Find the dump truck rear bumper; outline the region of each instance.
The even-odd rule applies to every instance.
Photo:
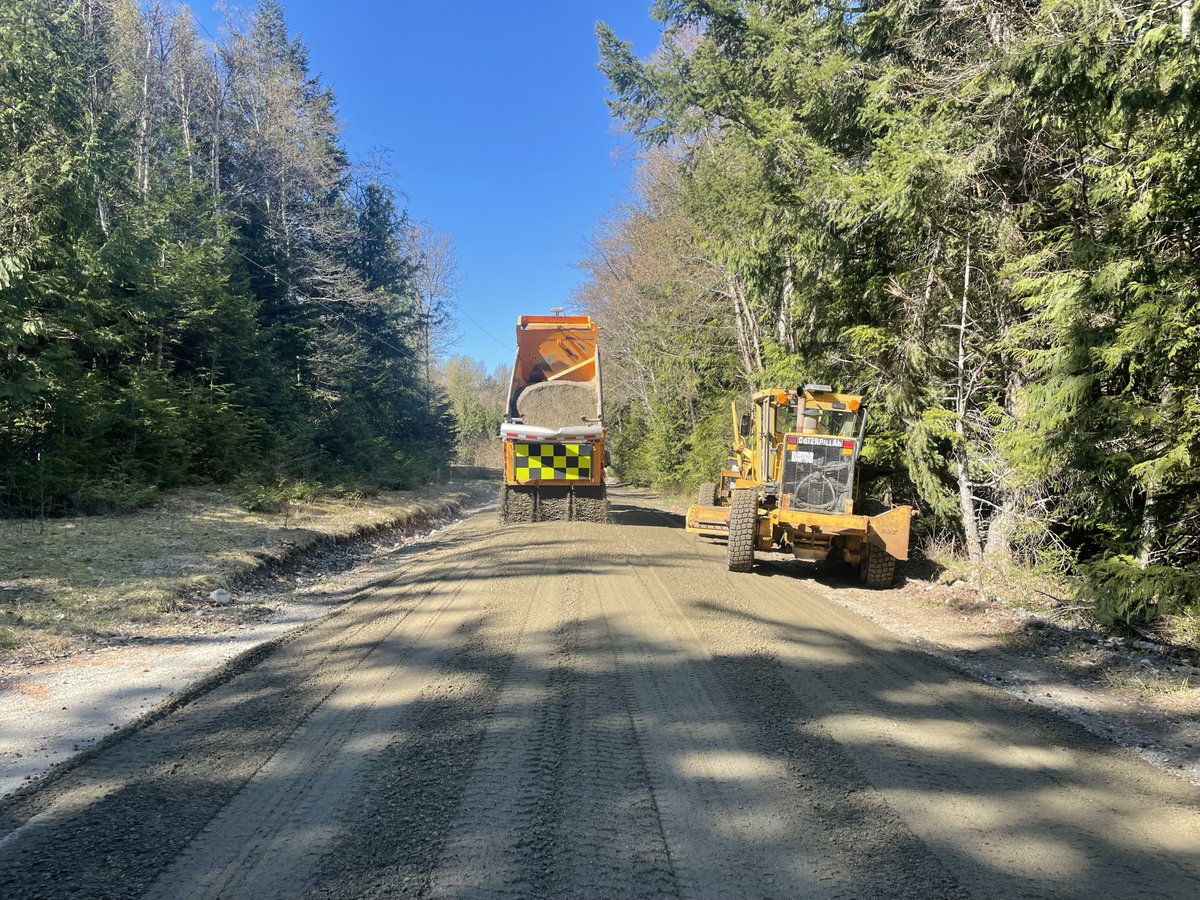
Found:
[[[499,513],[502,524],[556,521],[581,521],[603,523],[608,521],[609,505],[605,485],[582,485],[578,484],[562,485],[505,485],[500,486]]]

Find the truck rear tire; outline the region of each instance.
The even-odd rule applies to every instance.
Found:
[[[730,572],[749,572],[753,569],[754,553],[757,535],[759,501],[757,489],[743,489],[734,491],[728,524],[727,567]]]
[[[573,488],[572,516],[573,520],[607,524],[609,517],[609,502],[607,498],[605,485],[601,484],[597,486],[578,486]]]
[[[717,506],[717,485],[714,483],[702,483],[699,487],[698,491],[697,504],[701,506]]]
[[[528,523],[534,521],[535,497],[531,489],[502,483],[500,490],[499,499],[499,516],[501,524],[511,524]]]
[[[895,579],[897,560],[883,549],[873,544],[865,543],[863,549],[860,565],[860,577],[866,587],[876,589],[891,587]]]

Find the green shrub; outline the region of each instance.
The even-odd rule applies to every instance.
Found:
[[[74,511],[84,514],[125,514],[152,505],[158,500],[159,490],[157,486],[138,482],[125,478],[113,478],[85,484],[77,490],[73,498]]]
[[[1117,556],[1084,565],[1076,593],[1080,599],[1093,605],[1097,618],[1108,623],[1140,624],[1149,622],[1161,616],[1200,610],[1200,566],[1155,566],[1141,567],[1129,556]]]

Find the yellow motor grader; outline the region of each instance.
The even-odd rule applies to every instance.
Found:
[[[753,412],[739,417],[734,404],[734,443],[719,482],[701,485],[697,504],[688,509],[686,525],[689,532],[727,536],[727,565],[731,572],[750,572],[756,551],[784,550],[803,560],[818,562],[835,552],[850,564],[858,565],[863,582],[870,587],[889,587],[895,579],[896,561],[908,559],[912,507],[902,505],[874,515],[856,513],[854,500],[856,468],[864,437],[867,411],[861,396],[836,393],[830,386],[809,384],[798,390],[770,389],[753,394]]]

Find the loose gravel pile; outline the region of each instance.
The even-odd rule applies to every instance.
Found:
[[[523,421],[527,424],[551,428],[559,428],[581,425],[586,418],[595,418],[597,410],[597,396],[593,386],[585,383],[557,381],[530,385],[522,391],[517,400],[517,410]]]

